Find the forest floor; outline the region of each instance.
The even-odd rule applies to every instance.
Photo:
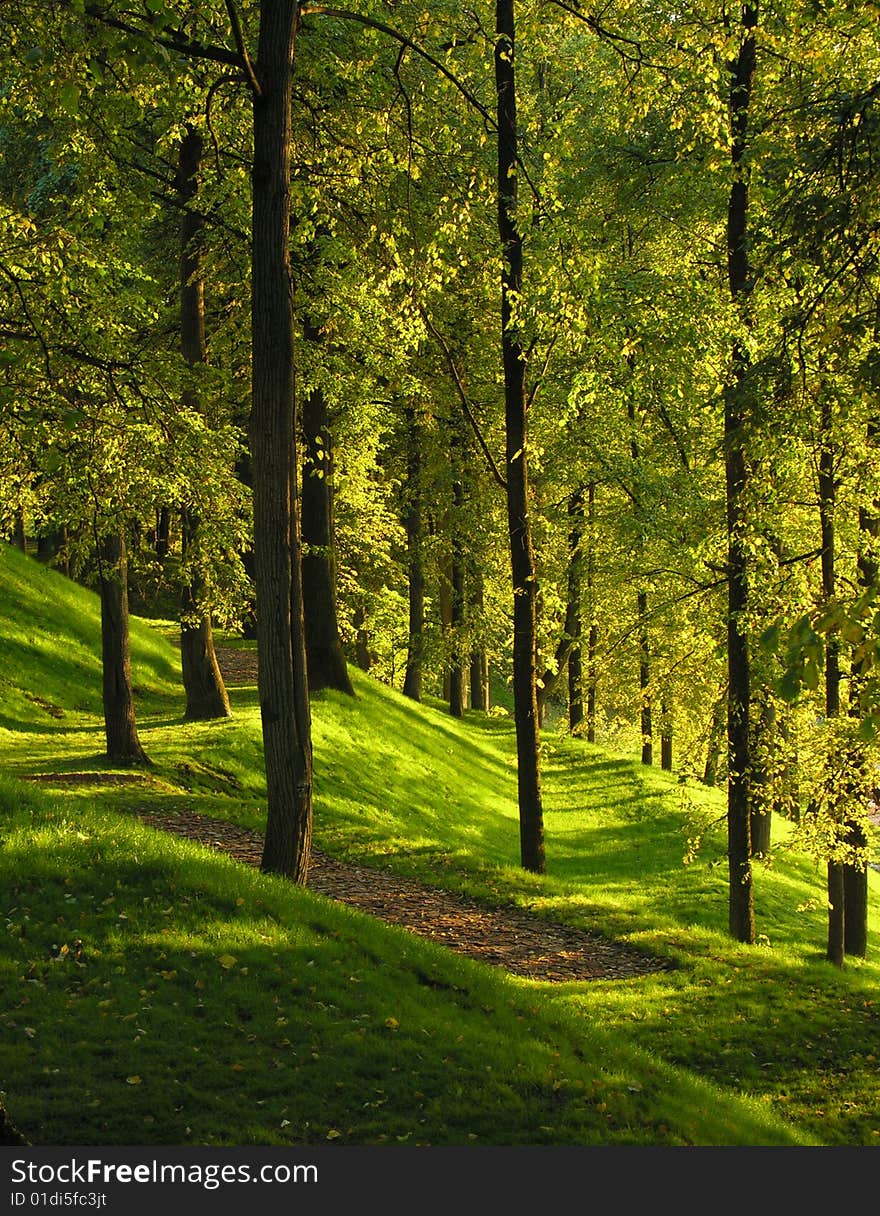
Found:
[[[552,922],[541,915],[510,905],[488,906],[383,869],[352,864],[312,850],[308,881],[309,889],[430,939],[476,959],[531,979],[552,982],[628,978],[670,968],[671,963],[596,934]],[[135,808],[140,819],[151,826],[170,831],[226,853],[245,863],[260,866],[264,837],[257,831],[196,812],[168,812],[143,804]]]
[[[511,904],[488,906],[386,869],[349,863],[312,849],[308,881],[310,889],[483,962],[535,980],[558,982],[627,978],[671,968],[669,962],[603,936],[550,921],[546,917]],[[264,839],[260,832],[197,812],[160,810],[146,802],[135,807],[137,815],[151,826],[167,830],[229,854],[248,865],[260,866]],[[225,682],[230,686],[257,683],[257,658],[254,650],[217,646],[218,659]]]

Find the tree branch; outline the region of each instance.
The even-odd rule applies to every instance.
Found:
[[[354,22],[386,34],[415,53],[429,63],[451,83],[480,115],[490,130],[494,130],[496,124],[490,112],[457,76],[446,68],[443,63],[401,32],[382,22],[370,17],[344,9],[322,5],[305,5],[300,8],[300,16],[323,15]]]
[[[249,84],[255,97],[262,97],[262,89],[255,73],[244,39],[240,20],[233,0],[225,0],[225,4],[236,46]]]
[[[506,491],[507,483],[492,455],[471,408],[460,374],[448,345],[443,336],[433,323],[426,310],[418,306],[426,327],[441,348],[450,371],[464,413],[469,422],[494,478],[501,488]]]

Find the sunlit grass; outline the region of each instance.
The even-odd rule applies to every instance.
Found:
[[[0,764],[7,774],[105,773],[104,781],[53,786],[54,810],[39,793],[4,787],[6,919],[23,924],[11,907],[30,907],[28,929],[3,955],[4,983],[14,995],[29,966],[37,968],[24,1008],[10,1014],[17,1026],[76,1019],[77,1049],[66,1064],[59,1044],[45,1058],[32,1038],[0,1051],[0,1076],[16,1118],[37,1136],[65,1138],[86,1075],[103,1077],[99,1105],[78,1111],[81,1142],[106,1141],[118,1116],[121,1142],[303,1141],[336,1133],[364,1143],[407,1136],[427,1142],[570,1143],[774,1143],[789,1137],[830,1144],[876,1144],[880,1125],[878,965],[873,958],[839,972],[824,961],[823,874],[813,861],[783,846],[755,875],[760,946],[739,948],[727,935],[727,883],[722,796],[579,741],[546,734],[544,773],[548,876],[527,875],[519,866],[513,731],[510,720],[472,715],[456,722],[436,700],[419,707],[355,670],[356,699],[323,693],[313,701],[316,847],[366,864],[385,865],[479,898],[515,902],[665,956],[676,968],[637,980],[555,986],[521,982],[138,825],[123,811],[148,806],[195,810],[262,828],[265,812],[256,690],[234,687],[232,720],[185,724],[172,645],[138,622],[133,634],[140,732],[154,765],[141,779],[114,785],[103,761],[100,709],[83,710],[101,670],[94,660],[71,666],[65,629],[97,646],[96,602],[85,593],[6,550],[0,565],[0,642],[26,618],[37,644],[0,690]],[[50,963],[51,949],[77,936],[97,943],[87,993],[71,960]],[[142,1060],[152,1061],[154,1079],[178,1077],[186,1095],[174,1104],[164,1095],[161,1120],[151,1108]],[[101,1000],[121,1001],[111,1056],[100,1056],[100,1037],[112,1025],[89,1003],[99,987]],[[249,1021],[231,1013],[232,980],[248,993]],[[878,885],[871,873],[871,953],[877,948]],[[36,689],[57,708],[49,712],[15,691]],[[312,979],[293,1001],[284,976]],[[614,1105],[592,1094],[613,1076]],[[229,1106],[211,1097],[197,1117],[199,1094],[228,1093]],[[171,1026],[185,1071],[172,1072]],[[309,1059],[276,1054],[281,1037]],[[273,1016],[297,1028],[274,1039]],[[231,975],[216,961],[221,953],[237,959]],[[705,833],[689,864],[684,863],[697,830]],[[19,593],[28,601],[24,615],[10,604]],[[126,1068],[142,1082],[117,1084]]]

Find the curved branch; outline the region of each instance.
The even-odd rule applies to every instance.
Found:
[[[239,17],[233,0],[225,0],[225,5],[229,19],[235,43],[244,68],[247,79],[253,93],[257,97],[262,96],[262,90],[252,65],[251,59],[246,46]]]
[[[349,10],[323,5],[305,5],[300,8],[300,16],[323,15],[354,22],[386,34],[421,57],[443,75],[481,116],[489,129],[495,130],[495,122],[490,112],[457,76],[446,68],[443,63],[401,32],[381,21]]]
[[[443,336],[433,323],[426,310],[420,305],[419,309],[426,327],[441,348],[448,366],[464,413],[473,431],[493,476],[500,487],[506,491],[508,484],[499,469],[470,406],[467,394],[453,356]]]

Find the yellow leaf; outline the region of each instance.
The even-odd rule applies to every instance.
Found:
[[[398,1020],[393,1017],[388,1017],[385,1021],[385,1025],[387,1028],[394,1029],[398,1028],[399,1024]]]
[[[140,1085],[142,1082],[142,1078],[138,1075],[133,1075],[126,1078],[126,1083],[130,1085]]]
[[[233,955],[225,954],[218,957],[217,960],[220,964],[224,969],[229,969],[236,965],[237,960]]]
[[[231,1065],[233,1071],[241,1072],[245,1071],[246,1067],[244,1064],[238,1062]]]
[[[338,1138],[341,1134],[338,1130],[334,1129],[330,1129],[327,1134],[326,1139],[331,1140]]]

